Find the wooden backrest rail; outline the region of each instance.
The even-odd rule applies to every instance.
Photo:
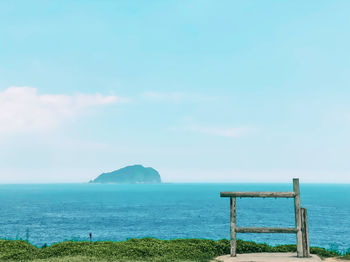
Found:
[[[220,195],[222,197],[230,197],[230,216],[231,256],[236,256],[236,233],[292,233],[296,234],[297,244],[297,257],[310,257],[308,233],[307,216],[307,211],[305,208],[301,208],[300,203],[300,196],[299,179],[295,178],[293,181],[293,192],[221,192]],[[243,198],[241,197],[262,198],[294,198],[295,228],[265,228],[243,227],[236,227],[236,197]]]
[[[221,192],[220,195],[222,197],[240,197],[238,198],[247,197],[254,198],[258,197],[267,198],[293,198],[295,197],[295,193],[293,192]]]

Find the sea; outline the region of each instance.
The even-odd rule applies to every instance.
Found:
[[[161,239],[196,238],[218,240],[230,237],[229,216],[229,199],[220,197],[220,191],[292,191],[292,184],[238,184],[220,183],[210,184],[165,183],[161,184],[34,184],[0,185],[0,239],[24,239],[37,246],[49,245],[66,240],[88,241],[91,233],[92,241],[120,241],[132,238],[142,238],[149,237]],[[301,203],[308,211],[309,232],[311,245],[344,252],[350,248],[350,184],[301,184]],[[237,225],[243,227],[295,227],[293,199],[269,198],[261,199],[243,198],[237,200]],[[273,245],[296,243],[295,234],[238,234],[238,238]]]

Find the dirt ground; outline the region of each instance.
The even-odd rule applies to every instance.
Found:
[[[230,262],[336,262],[345,261],[340,259],[332,258],[328,258],[324,260],[320,259],[317,255],[312,255],[312,257],[308,258],[298,258],[295,253],[253,253],[249,254],[238,254],[237,257],[230,257],[230,255],[226,255],[218,257],[213,261]]]

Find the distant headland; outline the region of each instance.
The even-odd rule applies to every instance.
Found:
[[[159,173],[154,169],[150,167],[145,167],[141,165],[133,165],[129,166],[107,173],[103,173],[93,180],[90,181],[90,183],[112,183],[133,184],[146,184],[161,183],[161,178]]]

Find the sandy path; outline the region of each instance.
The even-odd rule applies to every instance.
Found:
[[[229,255],[222,256],[215,258],[214,262],[215,261],[230,262],[305,262],[343,262],[350,261],[350,260],[341,259],[337,258],[331,258],[321,259],[317,256],[313,255],[312,256],[311,258],[297,258],[295,253],[253,253],[251,254],[238,254],[236,258],[235,256],[234,258]]]
[[[312,257],[308,258],[297,258],[295,253],[250,253],[248,254],[238,254],[237,257],[230,257],[230,255],[221,256],[216,258],[216,261],[229,262],[322,262],[322,261],[318,256],[312,255]],[[331,262],[333,261],[328,261]]]
[[[248,254],[238,254],[237,257],[232,257],[229,255],[220,256],[216,258],[212,261],[231,262],[345,262],[350,260],[344,260],[336,258],[328,258],[323,260],[318,257],[319,256],[313,255],[309,258],[298,258],[296,257],[296,253],[250,253]]]

